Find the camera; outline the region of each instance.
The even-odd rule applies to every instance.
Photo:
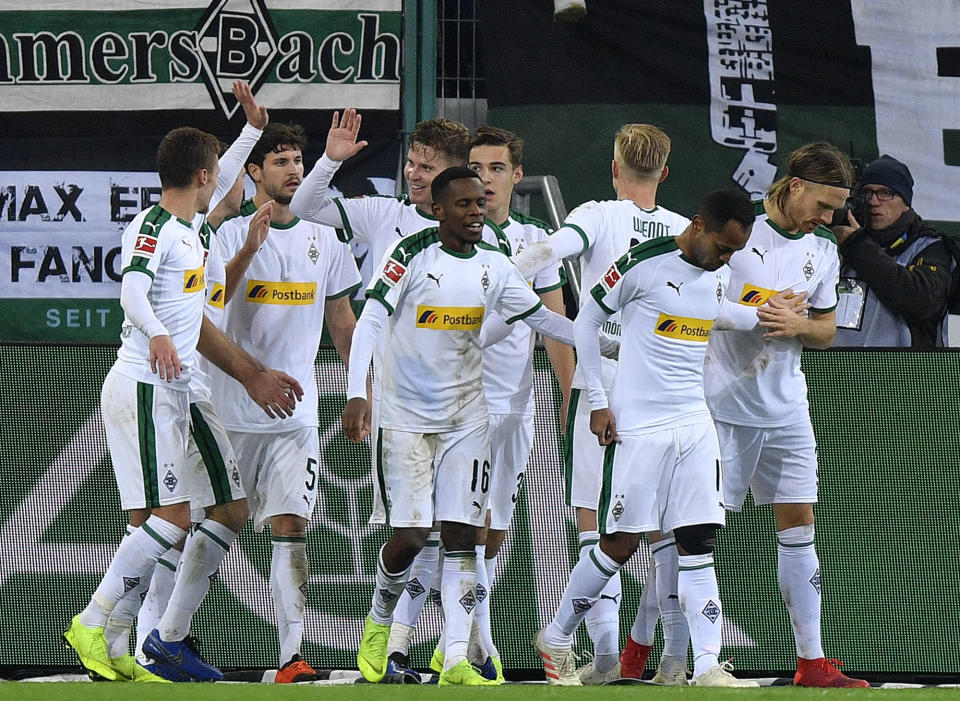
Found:
[[[848,216],[848,212],[852,212],[854,217],[861,227],[866,227],[869,223],[870,216],[868,204],[861,197],[859,191],[857,191],[848,198],[842,206],[834,210],[832,219],[829,225],[830,229],[837,226],[849,226]]]

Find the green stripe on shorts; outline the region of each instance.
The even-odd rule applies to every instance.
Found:
[[[198,448],[211,484],[216,504],[220,505],[233,501],[230,489],[230,484],[224,459],[215,436],[199,408],[194,404],[190,404],[191,426],[191,432]]]
[[[158,471],[156,445],[156,434],[153,417],[153,406],[154,386],[148,383],[137,382],[137,391],[138,440],[144,489],[145,507],[152,508],[160,506],[159,498]]]
[[[564,469],[566,506],[572,506],[573,456],[574,454],[574,430],[575,418],[580,395],[580,390],[576,388],[572,388],[571,390],[566,419],[564,441]]]
[[[602,483],[598,511],[598,520],[599,532],[602,534],[607,534],[606,525],[607,519],[607,515],[610,509],[610,505],[612,488],[612,473],[614,461],[614,457],[617,443],[613,442],[606,447],[604,454],[603,465]]]
[[[378,482],[385,513],[386,522],[389,526],[390,520],[390,513],[385,484],[385,479],[383,469],[382,436],[382,429],[378,429],[376,449],[376,469]]]

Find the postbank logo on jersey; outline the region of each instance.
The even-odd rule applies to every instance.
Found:
[[[214,283],[213,288],[208,303],[212,307],[220,309],[223,309],[225,305],[225,288],[223,284],[218,283]]]
[[[441,307],[422,305],[418,305],[416,327],[439,330],[475,330],[481,328],[485,307]]]
[[[762,306],[772,296],[776,294],[777,291],[759,287],[745,283],[740,296],[739,303],[744,305],[757,307]]]
[[[245,298],[247,302],[259,304],[286,305],[312,305],[316,299],[316,282],[276,282],[253,280],[248,280]]]
[[[205,289],[205,278],[204,269],[203,267],[192,270],[188,270],[184,272],[184,279],[183,292],[188,293],[194,293]]]
[[[669,338],[691,341],[704,342],[708,341],[714,321],[670,315],[661,313],[658,318],[654,332],[657,335]]]

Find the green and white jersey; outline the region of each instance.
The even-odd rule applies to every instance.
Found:
[[[665,236],[634,246],[611,265],[588,292],[588,304],[598,304],[606,313],[620,312],[622,327],[620,353],[613,386],[609,393],[609,406],[615,417],[619,433],[682,425],[709,414],[703,389],[703,363],[713,324],[718,317],[730,275],[726,265],[712,272],[701,268],[681,252],[674,238]]]
[[[333,200],[340,212],[343,228],[337,230],[338,236],[345,242],[358,241],[367,247],[368,255],[374,264],[382,260],[387,250],[399,240],[430,227],[436,226],[437,220],[432,216],[422,212],[404,196],[394,197],[382,195],[370,195],[351,198],[337,198]]]
[[[509,414],[532,415],[535,407],[532,391],[532,354],[536,333],[524,323],[516,323],[509,335],[501,341],[483,350],[483,384],[488,411],[492,414]],[[541,221],[512,211],[506,221],[501,227],[488,220],[483,232],[484,242],[501,249],[507,256],[515,255],[532,244],[546,239],[549,235],[549,226]],[[560,287],[565,283],[558,268],[547,268],[528,280],[535,293],[540,294]]]
[[[381,359],[379,427],[427,433],[444,431],[488,420],[482,385],[482,353],[478,341],[481,324],[488,310],[496,309],[511,324],[536,311],[542,304],[512,262],[501,252],[481,242],[469,253],[460,253],[442,246],[437,229],[428,229],[396,242],[387,252],[365,295],[385,305],[388,315],[380,346],[386,349]]]
[[[222,257],[216,233],[212,233],[206,265],[206,279],[205,304],[203,308],[203,314],[212,323],[220,329],[223,320],[225,300],[225,263]],[[198,354],[196,366],[190,380],[190,403],[211,399],[212,391],[210,373],[212,365],[203,355]]]
[[[178,218],[156,205],[139,213],[124,230],[121,245],[122,275],[145,274],[152,280],[148,295],[148,302],[154,314],[163,325],[175,345],[182,368],[180,377],[168,383],[150,369],[149,338],[125,317],[121,332],[121,345],[114,368],[126,377],[149,384],[163,384],[172,389],[187,392],[198,354],[196,350],[201,326],[206,287],[204,266],[209,242],[209,229],[202,214],[190,222]]]
[[[256,433],[284,432],[303,427],[318,427],[318,392],[314,366],[322,334],[325,302],[354,292],[361,285],[359,273],[348,246],[338,240],[329,228],[296,218],[283,226],[272,222],[267,238],[251,262],[231,301],[226,306],[222,329],[234,342],[268,367],[284,371],[296,378],[304,390],[303,400],[298,403],[292,417],[272,420],[251,400],[242,386],[217,368],[213,368],[213,401],[226,428],[232,431]],[[250,220],[257,209],[246,202],[240,216],[227,220],[218,231],[217,236],[223,260],[230,261],[244,244]]]
[[[612,264],[632,246],[650,239],[665,236],[676,236],[682,233],[689,223],[688,218],[658,206],[649,210],[641,208],[631,200],[588,201],[573,210],[564,221],[563,227],[577,231],[583,240],[583,251],[580,256],[581,288],[581,307],[590,291],[590,285],[600,278]],[[600,335],[616,341],[620,341],[621,323],[620,314],[613,314],[601,328]],[[616,361],[603,358],[604,389],[609,393],[616,368]],[[576,369],[572,385],[576,388],[585,389],[584,379],[580,371]]]
[[[715,419],[726,423],[759,427],[773,427],[791,424],[808,411],[806,382],[800,367],[802,344],[798,338],[763,339],[764,327],[758,327],[751,331],[718,331],[711,337],[706,362],[706,392],[708,404]],[[757,217],[745,248],[733,254],[730,261],[731,281],[727,293],[729,300],[759,308],[772,294],[789,288],[798,293],[805,292],[812,311],[824,313],[834,310],[838,301],[836,288],[839,277],[839,264],[836,240],[828,229],[820,227],[810,234],[785,232],[767,217],[762,202],[756,202]]]

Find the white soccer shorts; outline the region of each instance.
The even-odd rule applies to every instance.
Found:
[[[508,530],[514,510],[523,482],[528,460],[530,456],[534,431],[533,415],[526,416],[514,414],[489,414],[492,476],[488,502],[488,509],[491,515],[490,528],[497,530]]]
[[[188,442],[186,463],[187,467],[186,473],[189,483],[191,507],[196,522],[203,519],[202,510],[207,507],[229,503],[245,497],[238,462],[223,424],[209,400],[205,399],[190,403],[190,432]]]
[[[780,427],[750,427],[717,422],[724,472],[724,503],[728,510],[741,511],[749,487],[756,505],[779,503],[817,503],[817,467],[816,444],[809,415],[796,424]]]
[[[603,475],[604,447],[599,445],[598,439],[590,430],[590,408],[585,391],[573,387],[571,394],[566,425],[564,458],[565,462],[565,502],[569,506],[597,511]]]
[[[259,532],[272,516],[288,514],[308,519],[312,516],[315,507],[319,478],[319,435],[316,427],[302,427],[290,431],[275,433],[251,433],[227,431],[239,464],[242,483],[255,529]]]
[[[189,397],[187,392],[173,390],[163,384],[156,385],[137,381],[111,369],[104,381],[101,394],[101,411],[123,510],[160,507],[186,502],[190,497],[190,487],[186,472]]]
[[[722,502],[722,474],[717,434],[712,420],[707,416],[695,423],[632,434],[620,433],[621,443],[606,447],[598,515],[601,533],[625,532],[636,533],[654,531],[665,533],[679,527],[703,524],[724,524],[724,506]]]
[[[386,523],[393,527],[429,528],[434,522],[448,521],[479,526],[484,526],[491,475],[488,424],[478,423],[447,432],[426,434],[385,428],[379,428],[372,450],[377,453],[375,478],[385,499]],[[371,523],[382,523],[375,513],[371,518]]]

